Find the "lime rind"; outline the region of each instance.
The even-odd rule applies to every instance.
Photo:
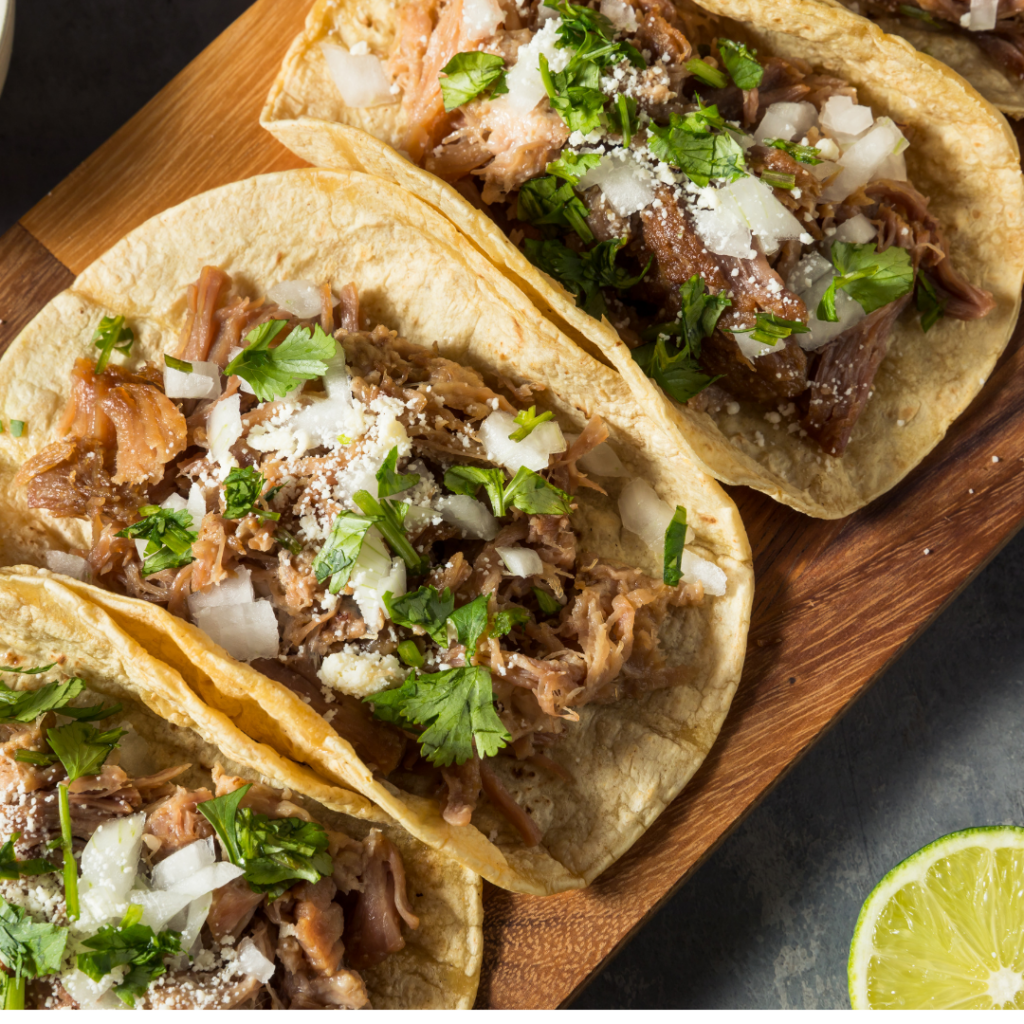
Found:
[[[912,885],[925,886],[930,870],[941,861],[948,860],[970,849],[982,849],[994,853],[1000,850],[1024,850],[1024,828],[1013,826],[982,826],[951,833],[928,844],[890,870],[873,889],[863,905],[855,927],[848,964],[848,982],[851,1005],[854,1009],[871,1009],[872,1005],[869,992],[869,968],[876,951],[875,934],[881,917],[890,907],[898,893]],[[999,988],[1008,968],[990,970],[991,979],[989,985]],[[989,914],[996,913],[996,909],[989,907]],[[1019,896],[1023,890],[1019,889],[1013,894]],[[980,974],[974,980],[981,982]],[[971,976],[967,971],[962,978]],[[977,948],[973,953],[982,954]],[[1021,942],[1018,934],[1016,944]]]

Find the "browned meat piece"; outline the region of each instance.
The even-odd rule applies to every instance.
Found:
[[[598,242],[605,242],[614,239],[624,239],[628,241],[633,238],[639,225],[639,215],[635,214],[624,219],[609,206],[602,190],[596,185],[580,193],[590,212],[587,218],[587,223]]]
[[[855,424],[868,400],[876,373],[886,353],[896,320],[911,301],[913,295],[909,294],[871,314],[823,348],[820,360],[810,382],[810,405],[801,425],[826,453],[840,457],[847,448]]]
[[[971,33],[971,37],[993,61],[1003,68],[1010,76],[1018,80],[1024,80],[1024,26],[1014,25],[991,32]]]
[[[364,763],[386,775],[396,768],[405,750],[405,738],[398,730],[374,718],[368,705],[350,695],[338,693],[330,704],[325,700],[320,683],[315,683],[298,672],[273,659],[257,659],[252,662],[252,667],[286,686],[301,697],[307,698],[311,707],[322,715],[334,709],[331,725],[342,737],[352,744],[357,754]]]
[[[190,790],[177,785],[173,794],[148,815],[145,832],[159,839],[160,845],[153,855],[153,860],[158,861],[197,840],[208,838],[214,834],[212,827],[206,818],[197,810],[198,804],[213,798],[213,794],[207,789]]]
[[[775,351],[750,361],[744,356],[733,338],[717,331],[704,342],[701,359],[702,366],[709,374],[722,376],[718,383],[736,396],[763,402],[772,402],[793,397],[803,392],[807,386],[807,357],[793,336],[777,343]]]
[[[230,277],[217,267],[205,266],[201,271],[198,282],[188,288],[186,318],[179,336],[177,357],[187,361],[206,360],[215,337],[214,315],[220,303],[222,293],[226,292],[231,283]]]
[[[194,560],[192,564],[191,587],[193,591],[201,591],[218,584],[227,577],[229,571],[235,564],[235,552],[228,547],[227,538],[227,525],[218,511],[205,514],[202,523],[192,525],[198,528],[198,537],[191,547]]]
[[[566,714],[566,709],[575,703],[586,703],[579,699],[585,674],[584,668],[574,660],[537,659],[517,652],[507,655],[505,681],[515,686],[530,690],[544,714],[559,717]]]
[[[832,96],[844,95],[856,100],[856,89],[843,80],[826,75],[815,74],[810,65],[801,60],[771,57],[765,63],[765,72],[758,90],[759,113],[758,119],[763,116],[768,107],[777,102],[810,102],[819,108]]]
[[[732,304],[723,315],[719,325],[731,329],[752,328],[756,311],[769,311],[785,319],[807,322],[808,314],[805,304],[799,297],[785,288],[779,274],[771,268],[765,256],[759,252],[754,259],[742,260],[726,256],[716,257],[729,285]]]
[[[294,934],[313,970],[319,974],[334,974],[341,967],[345,952],[342,936],[344,921],[341,907],[333,901],[338,889],[331,878],[323,877],[314,884],[302,882],[289,892],[294,900]]]
[[[440,770],[446,786],[445,803],[442,814],[445,820],[454,825],[468,825],[479,801],[481,786],[478,759],[474,758],[461,765],[452,764]]]
[[[576,534],[569,521],[569,516],[543,515],[531,515],[529,519],[529,531],[526,541],[527,545],[535,549],[545,563],[552,564],[562,569],[569,570],[573,568],[576,556]]]
[[[579,460],[608,439],[608,431],[599,415],[594,415],[590,419],[583,431],[564,453],[556,455],[552,463],[549,478],[552,483],[571,494],[576,494],[580,487],[586,487],[605,493],[602,487],[591,481],[576,465]]]
[[[178,408],[154,384],[129,382],[112,387],[98,402],[99,407],[114,425],[116,433],[116,472],[112,479],[113,484],[134,484],[155,483],[163,477],[165,465],[186,447],[186,422]]]
[[[214,892],[212,904],[207,923],[215,940],[219,942],[229,935],[238,938],[251,920],[257,909],[264,900],[264,895],[253,892],[244,878],[236,878]]]
[[[642,49],[650,50],[653,58],[660,62],[678,65],[684,64],[692,55],[692,46],[682,31],[675,27],[660,13],[651,12],[641,19],[635,38],[638,46]],[[668,61],[663,60],[667,55]]]

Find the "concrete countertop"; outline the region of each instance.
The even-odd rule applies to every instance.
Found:
[[[762,804],[579,998],[577,1008],[827,1008],[847,1006],[845,969],[849,941],[861,902],[888,869],[926,843],[948,832],[974,825],[1024,822],[1024,598],[1024,537],[1017,538]],[[14,52],[0,107],[0,233],[6,229],[111,134],[248,6],[248,0],[39,0],[18,5]]]

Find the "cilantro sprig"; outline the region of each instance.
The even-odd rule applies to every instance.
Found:
[[[414,670],[400,687],[372,695],[366,702],[372,704],[375,717],[407,729],[417,726],[425,726],[418,739],[423,755],[434,765],[444,767],[454,763],[462,765],[476,754],[482,758],[494,756],[512,739],[495,709],[490,672],[483,666],[465,666],[423,676]]]
[[[114,350],[126,355],[130,353],[134,340],[134,332],[125,325],[125,318],[122,314],[114,317],[104,316],[95,330],[92,340],[96,348],[100,349],[101,353],[97,361],[95,372],[98,374],[104,371]]]
[[[273,350],[269,346],[287,324],[286,320],[270,320],[252,329],[245,337],[246,346],[224,369],[225,376],[237,375],[249,384],[260,401],[265,402],[284,396],[304,381],[322,376],[327,370],[326,360],[332,358],[336,351],[335,342],[316,324],[311,332],[308,327],[295,327]]]
[[[0,848],[0,879],[13,880],[25,876],[34,876],[51,873],[57,871],[59,867],[44,859],[36,859],[18,860],[15,854],[15,843],[22,833],[14,832]]]
[[[152,981],[166,973],[166,957],[180,953],[181,933],[167,929],[156,934],[150,926],[139,924],[143,911],[142,905],[132,904],[119,926],[105,925],[92,937],[84,940],[82,944],[87,951],[77,954],[77,967],[96,983],[116,968],[127,965],[128,969],[120,983],[114,986],[113,991],[129,1008],[135,1008],[135,1001],[143,995]]]
[[[571,497],[565,492],[551,484],[538,474],[524,466],[519,469],[512,480],[505,486],[503,470],[497,469],[485,469],[468,466],[453,466],[445,473],[444,482],[446,487],[455,493],[475,497],[480,487],[484,487],[491,502],[494,515],[499,519],[507,514],[508,508],[514,506],[528,514],[548,514],[565,515],[571,512]]]
[[[586,206],[574,191],[573,184],[567,181],[562,184],[557,176],[549,175],[532,179],[522,185],[517,199],[516,216],[519,220],[548,229],[559,227],[574,231],[586,244],[592,242],[594,237],[586,219],[589,212]]]
[[[520,410],[514,418],[514,422],[519,425],[518,429],[509,434],[509,439],[518,442],[525,440],[537,427],[553,418],[553,412],[549,411],[540,414],[536,414],[536,406],[530,406],[528,410]]]
[[[60,968],[67,942],[69,929],[50,923],[38,923],[23,909],[0,898],[0,961],[6,969],[0,976],[0,990],[2,994],[2,1007],[6,1010],[25,1009],[25,979],[42,977],[57,972]]]
[[[383,599],[389,618],[396,624],[410,628],[420,627],[439,645],[448,647],[446,622],[454,610],[454,598],[449,587],[439,592],[435,587],[427,585],[396,598],[389,592],[385,593]]]
[[[375,524],[376,517],[356,514],[348,511],[340,511],[335,519],[331,531],[312,564],[312,568],[318,582],[331,578],[329,590],[332,594],[338,593],[347,583],[360,552],[367,530]]]
[[[801,321],[784,319],[773,313],[759,312],[756,316],[754,328],[751,333],[752,340],[760,343],[775,346],[779,340],[783,340],[794,334],[800,334],[809,333],[810,327]]]
[[[672,518],[666,529],[664,543],[663,574],[663,582],[670,586],[676,586],[682,578],[681,561],[686,539],[687,527],[687,513],[685,508],[677,505]]]
[[[717,45],[726,69],[736,86],[745,91],[752,90],[760,85],[764,75],[764,68],[757,59],[756,52],[743,44],[732,40],[719,39]]]
[[[191,546],[198,538],[198,532],[189,529],[193,524],[193,518],[187,510],[175,510],[147,504],[139,509],[141,519],[116,533],[117,537],[146,540],[147,544],[144,552],[143,575],[149,576],[168,568],[179,568],[194,561]]]
[[[671,114],[668,126],[649,124],[648,148],[656,158],[678,168],[699,186],[706,187],[712,179],[724,179],[731,182],[748,175],[744,150],[728,129],[716,106],[712,105],[684,115]]]
[[[508,92],[504,59],[499,56],[477,51],[457,53],[440,71],[439,82],[445,111],[449,112],[485,93],[491,96],[497,96]]]
[[[645,276],[651,265],[651,259],[639,274],[631,275],[624,269],[616,265],[617,254],[625,244],[625,239],[612,239],[598,244],[587,252],[577,252],[556,239],[527,239],[523,242],[525,255],[537,267],[555,279],[576,297],[578,305],[595,318],[599,318],[608,310],[601,289],[606,287],[621,291],[633,287]]]
[[[298,881],[316,882],[333,871],[333,862],[328,851],[329,839],[322,825],[295,817],[272,819],[240,805],[252,785],[247,784],[232,792],[198,805],[199,810],[214,828],[229,859],[245,871],[244,879],[255,893],[266,893],[272,902]]]
[[[714,89],[722,89],[728,87],[728,78],[725,73],[711,66],[698,56],[690,59],[684,65],[687,71],[701,82]]]
[[[254,467],[248,466],[243,468],[235,467],[231,469],[224,483],[225,505],[224,519],[239,520],[252,513],[259,522],[280,520],[280,513],[264,509],[256,506],[266,485],[266,479],[262,473]]]
[[[36,690],[14,690],[0,682],[0,722],[12,722],[27,723],[32,722],[41,714],[47,711],[61,708],[80,694],[83,690],[85,685],[82,679],[74,677],[65,681],[48,683]],[[28,670],[27,674],[34,674],[34,670]],[[3,671],[15,671],[7,668]],[[50,665],[46,669],[54,667]]]
[[[591,170],[597,167],[601,160],[601,154],[580,154],[566,149],[558,159],[549,163],[546,168],[547,173],[562,179],[574,186]]]
[[[910,255],[906,250],[893,246],[879,253],[874,243],[858,244],[837,242],[832,245],[831,258],[837,273],[820,301],[817,313],[819,320],[837,323],[839,319],[836,307],[836,293],[838,289],[844,290],[859,303],[866,313],[870,313],[898,299],[909,292],[914,287],[914,270]]]

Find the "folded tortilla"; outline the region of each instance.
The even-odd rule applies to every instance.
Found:
[[[906,155],[911,178],[931,200],[930,210],[947,229],[953,263],[971,282],[992,292],[997,306],[985,319],[968,324],[945,317],[925,336],[914,318],[898,321],[886,357],[875,379],[873,395],[857,423],[848,450],[838,459],[825,454],[813,439],[766,428],[763,406],[710,414],[671,401],[643,373],[606,318],[599,322],[576,307],[574,297],[532,265],[488,216],[468,203],[453,187],[410,162],[396,150],[407,129],[401,104],[347,109],[326,67],[319,43],[366,44],[370,53],[386,56],[395,38],[395,5],[372,0],[316,0],[302,34],[293,42],[261,115],[261,123],[294,152],[317,166],[360,169],[398,183],[441,210],[575,342],[621,372],[644,409],[668,429],[677,430],[707,470],[724,483],[749,486],[812,516],[835,519],[850,514],[893,487],[926,457],[982,388],[1017,323],[1024,272],[1024,196],[1017,143],[1004,118],[964,80],[937,61],[843,8],[836,0],[702,0],[694,5],[723,18],[723,34],[752,41],[762,55],[801,58],[854,84],[863,102],[909,129],[914,141]]]
[[[547,385],[536,401],[568,429],[580,431],[592,415],[599,413],[624,464],[670,503],[684,506],[697,535],[695,552],[726,571],[728,591],[667,620],[663,637],[680,685],[614,704],[588,705],[552,755],[572,779],[567,783],[499,757],[490,762],[514,797],[544,811],[545,833],[541,845],[527,849],[505,821],[484,806],[466,827],[445,823],[435,799],[407,792],[375,777],[331,726],[289,689],[231,658],[194,626],[145,601],[123,597],[65,577],[61,583],[89,608],[102,607],[114,624],[180,676],[191,692],[253,739],[351,790],[346,796],[332,789],[333,806],[364,818],[390,815],[422,841],[505,888],[543,894],[583,886],[624,853],[692,777],[720,731],[739,680],[745,652],[753,585],[750,548],[737,509],[717,484],[689,460],[678,439],[650,421],[616,373],[584,353],[433,209],[393,184],[364,174],[303,170],[250,179],[199,196],[145,223],[97,261],[33,320],[0,363],[0,415],[28,423],[24,437],[0,434],[0,562],[45,564],[47,550],[90,549],[90,524],[27,508],[24,492],[10,485],[20,465],[51,442],[66,403],[73,360],[92,351],[91,334],[103,314],[124,313],[136,334],[130,365],[173,351],[186,311],[183,296],[203,265],[215,264],[255,292],[282,279],[329,281],[336,291],[353,282],[367,317],[482,372]],[[620,525],[616,502],[621,477],[604,497],[591,490],[579,495],[585,549],[661,576],[660,558]]]
[[[89,689],[126,705],[118,720],[127,719],[148,745],[142,752],[137,743],[122,752],[122,764],[135,778],[190,761],[193,767],[183,781],[190,786],[210,786],[209,771],[217,763],[230,774],[291,791],[321,825],[363,839],[369,826],[348,816],[350,795],[269,746],[249,739],[225,713],[204,703],[169,664],[155,658],[131,636],[131,620],[119,624],[100,607],[65,585],[66,579],[45,571],[25,567],[0,570],[0,653],[19,655],[19,663],[33,666],[57,662],[67,674],[81,677]],[[482,895],[477,875],[407,835],[397,824],[381,826],[403,855],[411,903],[420,920],[419,930],[405,930],[406,946],[378,966],[360,971],[375,1008],[471,1008],[475,999],[482,958]]]

